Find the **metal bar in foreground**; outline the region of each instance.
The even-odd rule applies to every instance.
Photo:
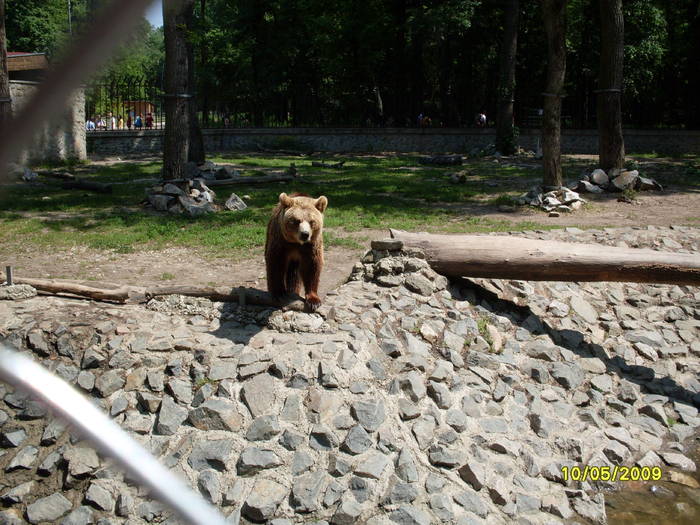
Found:
[[[0,379],[24,391],[47,405],[57,416],[68,422],[94,445],[97,450],[117,461],[129,475],[149,489],[151,494],[176,512],[186,523],[194,525],[230,525],[221,514],[162,465],[144,448],[71,386],[29,358],[0,343]]]

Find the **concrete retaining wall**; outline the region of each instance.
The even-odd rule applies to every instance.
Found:
[[[84,107],[85,108],[84,90],[79,89],[72,96],[63,114],[38,127],[32,146],[21,154],[19,161],[32,163],[73,159],[85,160],[87,156]],[[38,83],[27,81],[10,81],[10,91],[12,110],[15,116],[25,104],[30,104],[32,98],[38,89]]]
[[[315,151],[344,152],[373,152],[386,151],[409,152],[467,152],[476,147],[483,147],[495,141],[495,129],[480,129],[356,128],[280,128],[276,129],[237,129],[203,130],[206,151],[256,150],[258,146],[281,149],[311,149]],[[126,155],[134,153],[159,153],[163,149],[163,130],[143,131],[103,131],[87,133],[88,152],[94,156]],[[626,153],[700,153],[700,131],[668,130],[625,130]],[[597,154],[598,139],[596,130],[564,130],[562,136],[562,153]],[[533,129],[521,131],[520,143],[523,148],[535,150],[541,132]]]

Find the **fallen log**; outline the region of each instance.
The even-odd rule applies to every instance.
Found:
[[[556,241],[536,240],[510,236],[446,235],[414,233],[391,229],[391,237],[402,241],[405,247],[422,249],[427,261],[436,272],[453,277],[477,277],[520,280],[575,281],[584,282],[603,281],[672,284],[700,286],[700,256],[696,254],[680,254],[643,249],[635,249]]]
[[[113,189],[111,185],[91,181],[87,181],[83,179],[79,179],[75,179],[70,181],[64,182],[61,186],[65,189],[80,189],[87,190],[99,193],[103,193],[108,194],[112,193]]]
[[[256,184],[278,182],[284,182],[294,180],[294,176],[290,174],[281,174],[277,175],[251,176],[241,176],[228,179],[212,180],[207,180],[205,184],[208,186],[241,185],[242,184]]]
[[[35,172],[40,176],[63,180],[75,180],[75,175],[67,172],[42,171],[41,171]]]
[[[340,162],[330,164],[323,161],[312,161],[312,167],[316,167],[330,169],[342,169],[346,161],[338,161]]]
[[[120,302],[121,303],[125,302],[137,291],[136,287],[126,286],[116,286],[113,288],[98,288],[79,284],[70,281],[13,277],[14,284],[26,284],[35,288],[40,291],[52,294],[70,294],[85,298],[102,301]]]
[[[42,292],[50,294],[68,294],[82,298],[103,301],[122,303],[130,302],[135,303],[146,302],[154,297],[168,295],[181,295],[207,298],[216,302],[235,302],[241,305],[249,305],[273,307],[285,310],[304,311],[305,306],[304,302],[300,296],[294,295],[278,300],[265,291],[246,287],[217,287],[171,286],[161,286],[149,288],[136,286],[107,284],[107,287],[101,288],[84,285],[67,280],[41,279],[12,277],[14,284],[27,284]],[[4,278],[0,271],[0,284]]]

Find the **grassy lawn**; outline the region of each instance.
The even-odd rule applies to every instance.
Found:
[[[160,162],[138,162],[99,166],[79,176],[96,181],[115,184],[113,194],[96,194],[79,190],[65,190],[46,179],[39,185],[22,184],[4,188],[0,195],[0,241],[7,248],[17,244],[51,247],[85,246],[122,252],[175,246],[197,248],[201,254],[233,256],[245,254],[264,245],[266,223],[280,192],[301,192],[316,196],[326,194],[330,203],[326,216],[326,245],[357,247],[362,240],[362,230],[394,228],[443,232],[479,232],[553,228],[536,220],[532,222],[497,221],[479,216],[478,209],[488,205],[504,204],[541,180],[541,168],[535,163],[519,159],[498,163],[492,158],[471,160],[458,170],[466,174],[467,183],[455,185],[449,182],[448,175],[458,169],[425,167],[418,164],[418,157],[409,155],[333,157],[333,161],[346,160],[343,170],[312,168],[310,158],[227,154],[209,158],[214,162],[243,166],[242,175],[254,175],[267,168],[284,169],[294,162],[301,176],[298,181],[268,185],[241,185],[215,188],[221,203],[233,192],[245,197],[249,208],[242,212],[225,211],[198,218],[157,214],[141,208],[145,190],[160,173]],[[698,184],[698,164],[695,158],[680,160],[680,173],[691,186]],[[564,164],[565,180],[575,179],[588,164],[581,161],[569,161]]]

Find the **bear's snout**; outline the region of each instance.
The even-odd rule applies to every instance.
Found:
[[[308,241],[310,237],[310,233],[306,231],[301,231],[299,234],[301,240],[304,241]]]

